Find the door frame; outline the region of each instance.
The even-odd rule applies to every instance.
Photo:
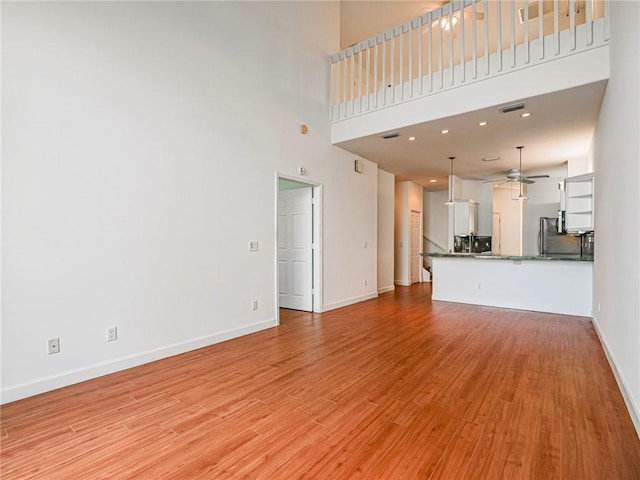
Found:
[[[501,255],[501,238],[502,234],[501,225],[501,212],[492,212],[492,254],[497,255]],[[496,231],[496,226],[497,228],[498,235],[495,235]],[[497,226],[496,223],[496,218],[497,220]]]
[[[278,242],[278,203],[279,181],[280,179],[292,181],[312,187],[313,207],[312,232],[312,293],[313,298],[312,305],[312,312],[319,313],[323,312],[322,271],[322,186],[321,183],[299,175],[294,175],[276,171],[274,182],[274,236],[275,296],[275,316],[277,325],[280,325],[279,307]]]

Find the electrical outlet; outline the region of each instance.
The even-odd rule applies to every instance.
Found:
[[[59,353],[60,351],[60,345],[59,338],[53,338],[48,341],[48,353],[49,355]]]
[[[258,241],[250,241],[249,244],[249,251],[250,251],[254,252],[259,250],[259,245]]]
[[[107,327],[107,340],[108,342],[117,340],[117,326]]]
[[[252,310],[254,310],[254,311],[258,309],[258,302],[257,300],[253,300],[252,303]]]

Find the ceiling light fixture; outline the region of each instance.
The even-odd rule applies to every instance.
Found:
[[[437,181],[437,179],[432,179],[431,178],[430,183],[436,183]]]
[[[454,176],[454,171],[453,162],[455,158],[454,156],[449,156],[451,157],[448,157],[450,161],[450,165],[449,188],[449,200],[444,204],[448,206],[453,206],[455,203],[453,199],[454,197],[453,193],[454,181],[453,174]]]
[[[449,130],[448,129],[444,129],[440,132],[443,134],[445,134],[449,133]]]
[[[414,141],[416,137],[414,136],[410,137],[407,139],[410,141]]]
[[[480,121],[478,125],[481,126],[485,126],[489,123],[485,121],[482,121],[481,123]]]
[[[521,201],[527,200],[527,197],[523,195],[523,186],[522,188],[523,182],[519,180],[519,195],[516,199],[516,200]],[[519,150],[519,158],[520,156],[519,165],[519,170],[521,177],[522,175],[522,150],[525,146],[519,146],[515,147]]]
[[[531,116],[531,113],[529,112],[524,112],[526,113],[522,113],[521,116],[522,118],[526,118]]]
[[[450,30],[451,26],[455,26],[458,21],[457,17],[452,15],[451,20],[444,16],[441,20],[440,25],[443,29],[447,31]]]

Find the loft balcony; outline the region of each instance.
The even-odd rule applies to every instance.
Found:
[[[406,126],[472,111],[605,80],[609,78],[609,0],[535,0],[529,3],[512,0],[456,0],[348,48],[331,56],[331,104],[332,142],[337,143]]]

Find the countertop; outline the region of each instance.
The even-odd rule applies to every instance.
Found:
[[[503,255],[505,256],[495,255],[470,253],[422,253],[419,255],[435,258],[467,258],[493,260],[527,261],[561,261],[584,262],[593,262],[593,257],[565,256],[523,256]]]

